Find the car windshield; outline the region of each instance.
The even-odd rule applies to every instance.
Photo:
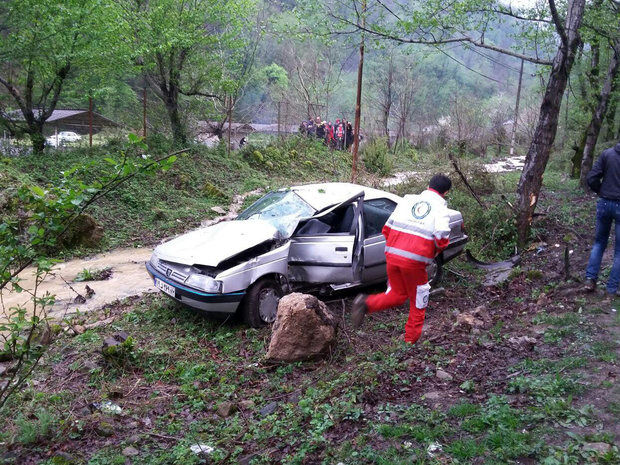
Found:
[[[312,216],[316,211],[293,191],[277,191],[269,193],[257,201],[244,211],[238,215],[237,220],[243,220],[258,219],[266,221],[275,227],[279,231],[283,238],[288,238],[292,234],[300,219]]]

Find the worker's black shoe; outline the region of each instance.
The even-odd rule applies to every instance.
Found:
[[[351,316],[351,320],[353,328],[357,329],[362,325],[365,315],[367,311],[366,301],[367,297],[365,294],[359,294],[354,300],[352,306]]]
[[[596,281],[592,279],[588,278],[587,278],[585,282],[585,288],[586,292],[594,292],[596,289]]]

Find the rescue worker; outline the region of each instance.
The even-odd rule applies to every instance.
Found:
[[[324,141],[325,137],[325,122],[320,120],[317,116],[316,131],[316,137],[319,139]]]
[[[450,221],[445,195],[451,187],[451,181],[446,175],[436,174],[430,180],[428,189],[417,195],[406,195],[396,208],[384,226],[382,232],[386,239],[385,256],[386,254],[388,284],[385,293],[368,296],[361,294],[356,297],[353,303],[351,319],[354,327],[359,329],[366,314],[402,305],[409,297],[410,307],[408,320],[405,326],[404,340],[408,343],[414,344],[421,335],[430,292],[426,268],[440,252],[449,245]]]

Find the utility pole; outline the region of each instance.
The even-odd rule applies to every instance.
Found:
[[[281,136],[281,101],[278,101],[277,104],[277,130],[278,138],[282,137]]]
[[[521,90],[523,73],[524,65],[524,61],[522,58],[521,62],[519,79],[516,99],[515,112],[513,123],[510,150],[510,156],[512,157],[514,154],[514,150],[516,134],[517,123],[518,121],[519,107]]]
[[[93,101],[91,96],[89,96],[89,147],[92,148],[93,127]]]
[[[231,148],[231,138],[232,116],[232,98],[230,95],[228,98],[228,136],[227,155],[230,156]]]
[[[354,134],[354,139],[352,157],[352,166],[351,179],[354,184],[357,180],[357,167],[359,143],[359,135],[361,111],[361,103],[362,81],[364,54],[364,31],[361,32],[360,53],[360,57],[358,67],[356,104],[355,111]],[[364,28],[365,26],[366,0],[362,0],[361,21],[361,27]]]
[[[147,134],[147,93],[146,84],[143,88],[143,138],[146,138]]]

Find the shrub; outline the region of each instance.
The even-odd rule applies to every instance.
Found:
[[[362,148],[362,157],[365,167],[369,172],[384,176],[388,176],[392,173],[394,161],[391,155],[385,138],[379,138],[370,141]]]

